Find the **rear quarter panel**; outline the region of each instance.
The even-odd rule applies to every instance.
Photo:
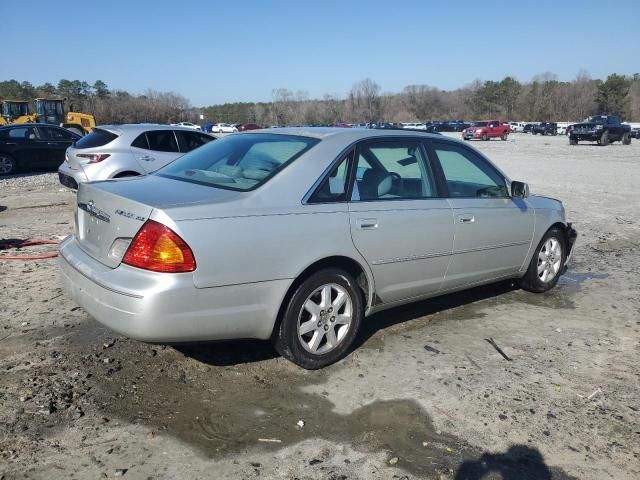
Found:
[[[204,288],[287,279],[293,280],[303,271],[318,260],[337,255],[355,259],[364,269],[372,286],[372,277],[364,261],[355,248],[350,235],[349,216],[346,204],[326,205],[301,205],[288,211],[228,217],[175,221],[176,232],[192,247],[196,260],[197,268],[193,275],[196,288]]]

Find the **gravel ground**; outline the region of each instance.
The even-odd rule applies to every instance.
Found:
[[[474,142],[513,178],[529,182],[533,193],[561,198],[580,235],[571,268],[552,292],[536,296],[503,283],[387,311],[367,320],[353,353],[337,364],[318,372],[302,371],[277,356],[267,343],[249,341],[175,347],[144,344],[117,336],[99,325],[65,296],[58,283],[55,260],[2,262],[0,250],[0,479],[132,478],[427,479],[640,479],[640,331],[639,266],[640,144],[570,147],[566,138],[513,135],[509,141]],[[74,194],[58,186],[55,173],[0,179],[0,238],[55,238],[72,232]],[[484,339],[493,337],[512,361],[505,360]],[[48,251],[43,245],[32,252]]]

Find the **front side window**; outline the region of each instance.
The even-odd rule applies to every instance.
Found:
[[[154,130],[146,132],[146,134],[150,150],[164,152],[179,152],[174,134],[172,130]]]
[[[23,139],[32,140],[37,138],[34,127],[20,127],[18,128],[13,128],[8,130],[8,136],[13,139]]]
[[[434,178],[419,143],[411,140],[396,140],[392,141],[374,142],[362,145],[358,150],[356,175],[357,199],[355,193],[353,199],[363,201],[409,199],[432,198],[437,196]]]
[[[445,177],[449,192],[449,196],[453,198],[500,198],[509,197],[504,178],[482,158],[471,150],[452,144],[434,143],[434,148]]]
[[[270,179],[278,172],[305,153],[321,140],[313,138],[300,136],[269,134],[245,134],[229,136],[209,143],[186,154],[157,172],[158,175],[183,181],[233,190],[246,191],[256,188]]]

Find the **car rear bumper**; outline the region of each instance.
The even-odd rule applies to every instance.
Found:
[[[248,284],[199,289],[194,286],[192,273],[173,274],[150,272],[124,265],[111,269],[93,259],[80,248],[74,237],[70,236],[61,242],[59,261],[62,283],[67,292],[84,310],[98,321],[116,332],[141,341],[164,343],[249,338],[268,339],[272,332],[281,303],[290,284],[290,280],[278,280]]]
[[[59,180],[61,184],[68,188],[76,190],[78,189],[78,184],[89,181],[86,175],[82,170],[75,170],[70,167],[67,162],[63,162],[58,169]]]

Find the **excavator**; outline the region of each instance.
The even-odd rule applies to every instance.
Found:
[[[42,123],[58,125],[80,135],[84,135],[92,131],[96,124],[95,117],[91,114],[69,111],[65,113],[65,99],[43,98],[36,98],[34,101],[34,109],[27,101],[5,100],[1,103],[2,115],[0,118],[0,125],[15,123]]]

